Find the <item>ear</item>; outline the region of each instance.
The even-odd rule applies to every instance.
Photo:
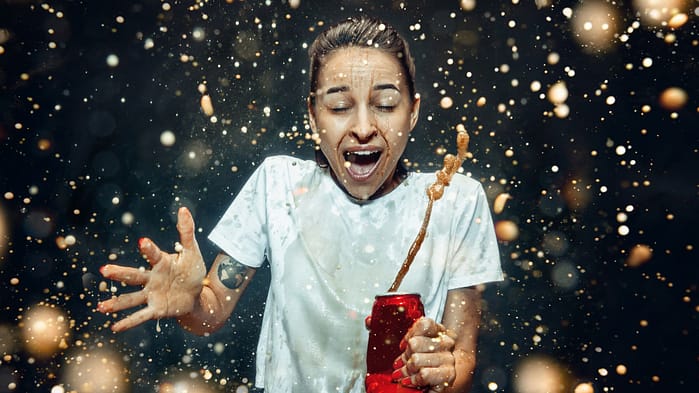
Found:
[[[410,130],[412,131],[415,126],[417,123],[419,115],[420,103],[420,98],[419,94],[416,94],[412,104],[412,108],[410,116]]]
[[[315,134],[317,131],[315,115],[315,109],[310,96],[308,97],[307,98],[307,109],[309,116],[309,124],[311,128],[311,129]]]

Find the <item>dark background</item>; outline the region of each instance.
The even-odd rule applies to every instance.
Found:
[[[590,383],[596,392],[695,392],[699,388],[697,224],[698,161],[698,32],[695,0],[679,1],[690,20],[678,29],[645,23],[635,1],[607,3],[615,10],[620,32],[629,34],[604,51],[581,44],[565,11],[591,2],[560,1],[538,9],[534,1],[478,2],[474,10],[461,10],[458,1],[302,1],[296,9],[284,1],[249,1],[169,2],[170,9],[159,1],[0,1],[0,331],[0,392],[48,392],[64,383],[75,356],[109,348],[122,363],[123,392],[155,392],[180,379],[201,383],[201,391],[230,391],[253,380],[255,347],[270,274],[263,267],[230,322],[220,331],[203,339],[186,334],[172,321],[153,322],[116,336],[106,327],[112,319],[94,312],[95,302],[110,295],[100,289],[99,267],[111,260],[139,267],[145,263],[135,252],[136,239],[147,235],[166,248],[176,240],[175,211],[182,204],[193,210],[204,255],[210,261],[217,251],[204,238],[255,166],[270,154],[289,154],[312,159],[313,144],[307,137],[305,103],[308,88],[306,47],[324,25],[363,12],[387,19],[409,39],[418,70],[417,86],[423,100],[421,117],[406,154],[413,170],[432,171],[441,166],[441,148],[454,152],[454,128],[460,122],[470,131],[473,160],[464,163],[465,171],[482,182],[491,200],[504,191],[514,196],[495,220],[511,220],[520,228],[518,239],[500,244],[506,281],[486,287],[475,392],[544,392],[535,386],[555,374],[549,392],[571,392],[581,383]],[[47,358],[38,358],[26,349],[21,335],[23,314],[40,304],[54,305],[71,320],[69,347]],[[570,114],[563,119],[551,114],[553,106],[543,95],[557,80],[567,83]],[[673,112],[659,105],[660,92],[675,85],[690,94],[686,106]],[[652,259],[639,266],[628,266],[627,255],[638,243],[652,248]],[[215,106],[215,123],[199,107],[199,84],[204,82]],[[165,147],[159,136],[168,129],[176,135],[176,144]],[[537,366],[537,382],[528,381],[525,365]],[[439,107],[443,95],[454,99],[452,108]],[[561,56],[558,64],[547,61],[550,52]],[[537,93],[529,88],[534,80],[544,87]],[[66,237],[77,240],[66,248],[60,241]],[[107,64],[110,54],[118,57],[117,66]],[[653,59],[651,68],[641,65],[644,58]],[[617,231],[622,224],[630,228],[627,235]]]

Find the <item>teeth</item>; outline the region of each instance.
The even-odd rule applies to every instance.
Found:
[[[356,151],[352,152],[346,152],[345,155],[348,156],[352,155],[367,156],[379,153],[376,151]]]

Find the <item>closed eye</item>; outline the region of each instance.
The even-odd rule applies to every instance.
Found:
[[[331,111],[334,113],[344,113],[348,111],[349,111],[350,107],[331,107],[330,110]]]
[[[376,107],[378,111],[383,112],[392,112],[395,108],[395,106],[389,105],[377,105]]]

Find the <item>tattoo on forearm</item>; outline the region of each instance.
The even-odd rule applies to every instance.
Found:
[[[246,274],[247,267],[239,262],[228,256],[223,256],[218,267],[218,278],[228,289],[238,289],[245,281],[247,279]]]

